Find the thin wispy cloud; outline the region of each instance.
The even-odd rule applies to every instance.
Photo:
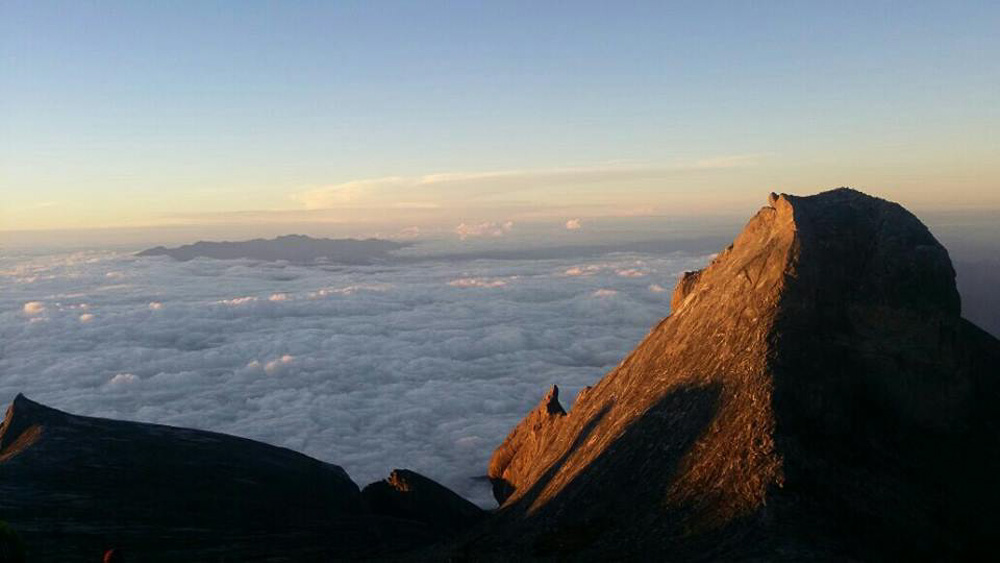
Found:
[[[158,210],[147,215],[131,214],[127,223],[133,231],[110,230],[87,236],[121,242],[123,237],[142,238],[142,228],[155,227],[191,231],[190,239],[218,237],[212,234],[239,227],[256,237],[264,225],[272,235],[286,233],[306,223],[336,228],[342,237],[377,233],[391,237],[403,227],[418,227],[424,234],[448,232],[460,221],[468,224],[495,221],[572,221],[566,229],[571,230],[578,220],[582,226],[590,219],[669,215],[682,208],[687,214],[703,211],[719,212],[718,205],[705,203],[704,197],[691,190],[692,183],[715,183],[714,177],[702,174],[741,174],[743,170],[766,163],[773,156],[764,154],[736,154],[693,159],[657,165],[632,161],[614,161],[592,166],[461,172],[446,172],[409,176],[378,176],[335,183],[268,188],[273,195],[270,205],[240,208],[242,199],[234,197],[227,203],[196,211]],[[69,230],[61,237],[77,239],[82,235]],[[34,240],[29,235],[18,240]]]
[[[143,224],[147,226],[186,228],[244,225],[290,225],[308,222],[350,229],[369,228],[370,232],[391,233],[405,226],[417,227],[426,233],[452,230],[457,218],[468,224],[492,221],[568,221],[568,231],[590,218],[651,216],[669,214],[682,205],[686,213],[693,212],[692,180],[705,181],[698,174],[730,173],[762,164],[772,157],[765,154],[738,154],[701,158],[656,165],[631,161],[616,161],[590,166],[513,170],[446,172],[409,176],[382,176],[349,180],[336,183],[291,187],[275,192],[273,207],[239,208],[239,198],[233,199],[228,208],[208,211],[166,211],[149,215]],[[117,240],[121,235],[108,233]]]
[[[491,221],[474,224],[460,223],[453,231],[463,240],[475,237],[501,237],[510,233],[514,227],[514,221],[496,222]]]
[[[727,155],[657,166],[619,163],[591,166],[540,169],[434,173],[411,177],[397,176],[354,180],[306,189],[292,195],[292,199],[307,209],[323,209],[354,206],[365,203],[385,202],[383,198],[404,197],[408,199],[392,201],[391,205],[403,208],[433,209],[448,205],[452,196],[462,196],[463,200],[495,197],[501,195],[562,186],[584,185],[607,182],[662,179],[682,172],[752,166],[757,164],[766,156],[757,154]]]

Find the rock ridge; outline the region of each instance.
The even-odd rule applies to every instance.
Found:
[[[116,547],[143,561],[214,560],[321,561],[394,557],[407,550],[446,538],[480,520],[483,511],[444,487],[412,471],[397,470],[389,480],[408,494],[389,497],[389,505],[403,510],[384,510],[386,503],[373,505],[341,467],[283,448],[228,435],[176,427],[73,415],[41,404],[19,393],[8,408],[0,430],[0,515],[24,538],[32,561],[91,561],[85,556]]]
[[[1000,498],[988,472],[1000,469],[997,418],[990,406],[999,398],[995,362],[1000,360],[1000,343],[959,316],[961,308],[949,254],[918,219],[899,205],[846,187],[805,197],[773,193],[733,242],[700,271],[683,274],[672,297],[672,314],[657,325],[624,361],[578,398],[569,414],[551,415],[538,405],[495,451],[489,470],[500,506],[494,540],[513,542],[531,556],[568,555],[579,558],[660,556],[678,560],[828,558],[895,560],[917,557],[960,558],[983,546],[997,520],[976,517]]]

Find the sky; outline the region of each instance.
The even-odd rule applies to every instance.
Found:
[[[771,191],[805,194],[846,185],[901,202],[915,211],[1000,210],[1000,4],[993,2],[575,2],[50,2],[3,0],[0,11],[0,232],[51,231],[78,238],[82,228],[114,240],[118,229],[181,230],[192,238],[265,223],[278,233],[306,224],[336,226],[339,234],[454,232],[463,225],[581,222],[635,217],[751,214]]]

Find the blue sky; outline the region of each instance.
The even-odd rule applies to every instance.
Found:
[[[653,3],[213,2],[9,2],[0,5],[0,207],[0,230],[215,224],[244,221],[322,221],[368,228],[447,227],[474,221],[561,220],[578,217],[751,210],[770,189],[803,194],[847,184],[920,208],[1000,207],[1000,8],[994,3],[657,2]]]

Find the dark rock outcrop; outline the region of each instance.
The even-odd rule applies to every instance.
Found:
[[[774,194],[731,245],[703,270],[683,276],[674,295],[673,310],[618,367],[578,398],[569,414],[536,407],[498,448],[490,465],[490,476],[500,484],[501,511],[484,531],[455,546],[453,553],[474,558],[558,556],[577,559],[742,560],[951,560],[967,558],[993,545],[1000,486],[994,478],[1000,467],[1000,417],[994,408],[1000,396],[1000,342],[960,317],[960,303],[948,254],[918,219],[896,204],[845,188],[807,197]]]
[[[367,485],[362,491],[362,497],[373,514],[383,517],[385,525],[393,530],[410,525],[419,524],[424,530],[419,537],[433,536],[439,538],[450,537],[477,524],[487,515],[482,509],[436,482],[415,472],[403,469],[396,469],[384,480]]]
[[[353,265],[368,264],[389,258],[391,252],[404,248],[409,244],[372,238],[362,240],[352,239],[334,239],[316,238],[300,235],[288,235],[270,239],[257,239],[235,242],[213,242],[203,241],[174,248],[159,246],[139,252],[137,256],[154,256],[165,255],[181,261],[185,261],[200,257],[219,259],[234,259],[245,258],[269,261],[285,261],[304,264],[324,261],[328,262]]]
[[[671,310],[675,311],[679,310],[696,285],[701,273],[701,269],[697,271],[689,271],[683,273],[672,295],[671,304]]]
[[[290,450],[222,434],[157,425],[75,416],[36,403],[19,394],[8,410],[0,431],[0,514],[24,538],[30,561],[97,561],[109,545],[128,552],[130,560],[153,561],[273,560],[320,561],[371,555],[394,541],[382,533],[379,522],[370,516],[357,486],[340,467],[319,461]]]

